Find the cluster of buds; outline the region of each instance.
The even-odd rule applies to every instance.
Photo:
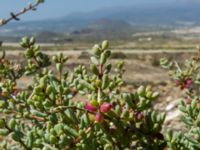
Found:
[[[112,107],[112,105],[110,103],[106,102],[105,102],[99,106],[98,105],[97,101],[96,103],[92,103],[88,101],[87,101],[85,106],[86,110],[95,114],[95,118],[96,122],[100,123],[101,122],[104,120],[104,113],[106,113],[110,111]]]

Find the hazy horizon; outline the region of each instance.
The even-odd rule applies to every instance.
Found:
[[[105,8],[119,7],[134,6],[143,6],[150,7],[158,5],[173,4],[178,5],[179,2],[190,2],[188,3],[194,2],[198,2],[198,0],[167,0],[169,1],[163,0],[152,0],[147,2],[146,0],[122,0],[124,1],[118,0],[101,1],[99,0],[88,0],[84,1],[74,0],[73,1],[59,0],[59,2],[54,0],[46,0],[46,2],[40,6],[36,12],[32,13],[28,13],[20,17],[21,18],[25,21],[41,20],[58,18],[61,17],[69,15],[74,13],[85,12],[89,12],[100,9]],[[12,12],[17,12],[24,7],[28,5],[29,2],[36,2],[33,0],[26,1],[22,0],[15,0],[15,2],[12,1],[14,0],[4,0],[1,2],[0,9],[0,18],[5,18],[9,17],[9,13]],[[12,6],[14,5],[15,7]]]

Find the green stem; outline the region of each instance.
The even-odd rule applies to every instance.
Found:
[[[99,66],[99,79],[101,82],[102,84],[103,70],[103,66],[101,63]],[[102,89],[100,85],[98,88],[98,94],[97,101],[100,102],[101,100]]]

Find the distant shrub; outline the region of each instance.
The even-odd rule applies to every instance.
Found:
[[[186,131],[182,132],[181,131],[177,132],[174,132],[170,130],[166,136],[167,143],[169,148],[175,150],[173,149],[182,150],[196,150],[200,149],[200,107],[199,84],[200,86],[199,63],[200,58],[198,54],[197,56],[185,61],[184,65],[183,66],[179,66],[179,64],[175,61],[168,61],[168,59],[164,58],[161,59],[161,64],[164,68],[169,69],[169,75],[173,78],[174,82],[174,85],[178,87],[183,93],[183,97],[180,97],[181,101],[180,99],[179,109],[183,114],[181,118],[185,125],[186,129]]]
[[[126,54],[125,54],[122,52],[114,52],[113,54],[112,52],[111,58],[114,59],[123,59],[127,58]]]

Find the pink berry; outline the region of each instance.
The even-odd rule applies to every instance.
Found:
[[[92,106],[90,103],[90,102],[87,101],[86,104],[85,108],[89,111],[92,112],[96,112],[97,108],[96,106]]]
[[[184,88],[188,88],[187,89],[191,87],[189,86],[191,86],[193,82],[192,79],[187,79],[189,80],[186,80],[184,87]]]
[[[137,112],[135,113],[136,117],[137,120],[142,120],[144,117],[143,113],[141,112]]]
[[[101,113],[97,113],[95,117],[96,122],[98,122],[98,123],[102,122],[104,118],[102,114]]]
[[[102,113],[106,113],[109,112],[112,107],[113,106],[109,103],[104,103],[100,106],[100,110]]]

